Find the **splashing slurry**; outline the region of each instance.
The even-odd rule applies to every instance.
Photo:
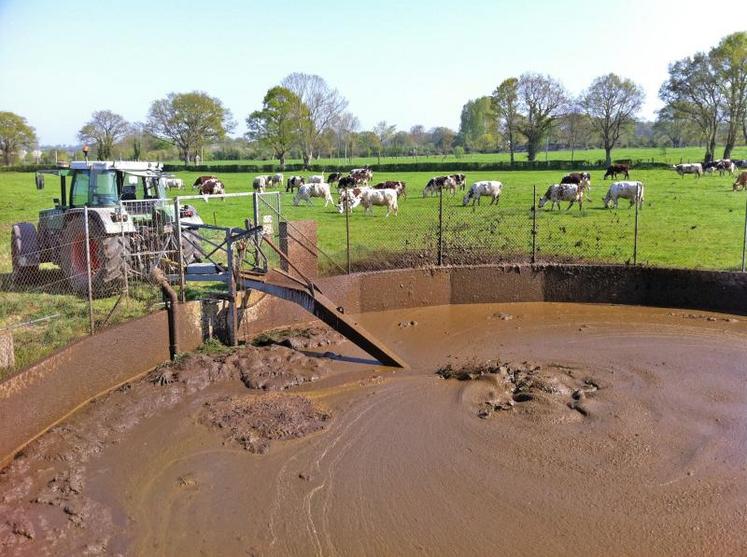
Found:
[[[0,548],[4,554],[134,554],[167,555],[230,554],[285,555],[499,554],[504,555],[737,555],[747,547],[747,413],[747,320],[730,316],[634,307],[537,303],[426,307],[366,314],[360,320],[407,360],[413,369],[394,372],[374,365],[354,347],[322,330],[278,341],[269,336],[263,346],[215,356],[192,356],[100,399],[29,446],[0,476]]]

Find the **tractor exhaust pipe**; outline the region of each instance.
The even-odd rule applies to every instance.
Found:
[[[178,337],[177,332],[176,309],[178,299],[176,291],[173,289],[166,276],[161,269],[155,267],[151,270],[150,277],[152,282],[161,288],[166,304],[166,308],[168,313],[169,347],[170,359],[174,361],[178,352],[177,339]]]

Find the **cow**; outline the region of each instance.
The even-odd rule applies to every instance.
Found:
[[[339,172],[332,172],[334,173],[330,173],[327,179],[327,183],[331,185],[339,181],[343,176],[343,174]]]
[[[744,190],[742,189],[747,189],[747,171],[742,171],[737,178],[733,185],[733,191]]]
[[[253,183],[253,189],[260,193],[264,193],[266,187],[271,183],[272,177],[268,175],[261,175],[254,178]]]
[[[613,179],[617,179],[617,174],[624,174],[625,179],[629,179],[629,166],[625,164],[613,164],[609,165],[603,178],[605,180],[608,176]]]
[[[343,213],[346,207],[350,211],[359,204],[364,207],[364,214],[373,214],[372,206],[387,206],[386,218],[393,212],[396,217],[398,214],[398,195],[396,190],[392,189],[376,189],[369,187],[357,187],[352,189],[346,189],[341,196],[340,202],[338,205],[338,212]]]
[[[354,169],[350,171],[350,176],[355,180],[357,184],[367,185],[373,177],[373,172],[367,167],[361,168]]]
[[[719,175],[722,176],[726,173],[733,176],[736,170],[736,166],[731,160],[727,159],[724,159],[716,161],[716,168],[719,172]]]
[[[568,211],[576,201],[581,211],[585,191],[585,187],[580,184],[554,184],[549,187],[544,196],[539,199],[539,208],[542,208],[549,201],[551,201],[551,210],[553,210],[556,203],[560,211],[560,201],[569,201],[570,203],[567,209]]]
[[[591,182],[591,178],[590,173],[586,172],[582,172],[578,173],[570,173],[566,175],[561,179],[560,184],[580,184],[582,180],[586,180],[590,186]]]
[[[216,177],[214,177],[205,180],[199,185],[198,190],[200,194],[207,202],[207,196],[212,195],[223,195],[225,192],[225,188],[223,183]]]
[[[205,181],[219,180],[216,176],[208,175],[204,175],[206,176],[201,176],[197,178],[193,184],[192,188],[195,189],[200,189],[203,183],[207,182]]]
[[[313,175],[309,177],[308,182],[309,184],[320,183],[325,183],[323,175]]]
[[[678,164],[673,166],[673,168],[683,179],[685,174],[694,174],[696,178],[700,178],[703,174],[703,166],[699,163],[686,163],[682,164]]]
[[[747,160],[734,160],[732,161],[736,167],[737,168],[741,169],[743,168],[747,168]]]
[[[325,198],[324,208],[330,203],[335,203],[331,195],[329,183],[308,183],[300,186],[293,199],[293,205],[298,206],[301,201],[306,201],[307,205],[312,205],[311,197]]]
[[[283,183],[284,179],[284,177],[282,173],[276,173],[270,177],[270,179],[267,185],[277,186]]]
[[[705,165],[704,166],[704,174],[709,175],[714,175],[717,170],[718,170],[715,164],[709,163]]]
[[[438,176],[430,179],[423,190],[423,197],[430,196],[447,187],[454,196],[456,192],[456,183],[451,176]]]
[[[379,190],[384,189],[394,189],[397,193],[402,199],[406,198],[406,183],[402,181],[387,181],[376,184],[372,187]]]
[[[162,179],[164,187],[171,189],[184,189],[184,184],[182,179],[174,177],[163,177]]]
[[[466,176],[463,174],[454,174],[452,175],[448,176],[454,180],[456,187],[463,191],[466,187]]]
[[[618,202],[619,198],[629,199],[630,203],[629,208],[637,203],[639,209],[643,207],[644,197],[644,184],[639,181],[622,181],[612,183],[604,199],[604,207],[609,209],[609,203],[613,201],[615,210],[618,208]]]
[[[338,189],[343,189],[355,187],[356,183],[355,179],[350,176],[342,176],[338,181]]]
[[[290,176],[287,181],[286,190],[284,191],[288,192],[293,193],[295,189],[305,184],[305,179],[301,176]]]
[[[473,184],[463,199],[463,206],[467,206],[471,199],[473,207],[475,206],[475,201],[479,206],[482,195],[491,197],[491,205],[498,204],[502,190],[502,183],[498,181],[478,181]]]

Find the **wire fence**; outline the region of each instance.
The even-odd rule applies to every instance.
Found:
[[[221,285],[203,284],[187,290],[182,274],[187,265],[207,259],[227,266],[225,252],[215,248],[221,241],[222,230],[200,229],[199,236],[189,228],[190,223],[213,223],[244,228],[247,222],[264,222],[266,231],[277,240],[279,234],[274,216],[281,212],[279,195],[275,192],[262,195],[248,194],[229,194],[219,199],[197,196],[166,199],[122,200],[113,206],[103,208],[55,209],[42,212],[37,222],[16,223],[10,230],[10,251],[0,251],[0,377],[19,369],[78,338],[163,307],[162,291],[150,281],[150,271],[155,267],[162,269],[181,287],[182,299],[202,297],[209,299],[214,289],[217,295]]]

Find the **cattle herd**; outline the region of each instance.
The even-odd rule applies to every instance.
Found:
[[[335,204],[332,194],[332,186],[336,184],[338,192],[337,209],[341,214],[362,205],[365,214],[372,213],[374,206],[386,207],[386,216],[398,214],[400,200],[405,199],[407,194],[406,181],[385,181],[370,185],[373,180],[373,171],[366,167],[351,170],[348,174],[333,172],[326,176],[319,174],[305,178],[299,175],[290,176],[285,180],[283,174],[261,175],[253,179],[253,190],[262,193],[268,188],[285,183],[285,191],[294,194],[293,205],[297,206],[303,202],[307,205],[312,205],[312,198],[324,199],[324,207]],[[500,181],[492,180],[476,181],[467,190],[467,178],[463,173],[431,177],[421,191],[424,198],[447,192],[455,196],[458,190],[466,191],[462,200],[462,206],[479,204],[482,197],[490,197],[490,205],[498,205],[504,186]],[[567,211],[576,203],[581,211],[585,200],[591,201],[591,175],[587,172],[574,172],[563,176],[559,182],[549,186],[539,201],[538,207],[543,209],[549,202],[551,211],[562,202],[569,202]],[[631,206],[643,207],[644,185],[641,181],[630,181],[630,166],[623,164],[613,164],[608,167],[602,179],[609,177],[613,180],[603,200],[604,208],[617,207],[619,199],[627,199]],[[737,168],[747,168],[747,160],[737,161],[723,159],[704,163],[686,163],[674,165],[673,169],[681,176],[692,173],[698,179],[705,174],[734,175]],[[217,176],[199,176],[192,186],[204,196],[225,194],[225,187]],[[733,185],[733,191],[747,189],[747,171],[741,171]],[[172,176],[164,178],[164,185],[168,187],[183,188],[182,180]],[[613,181],[621,174],[625,181]]]

